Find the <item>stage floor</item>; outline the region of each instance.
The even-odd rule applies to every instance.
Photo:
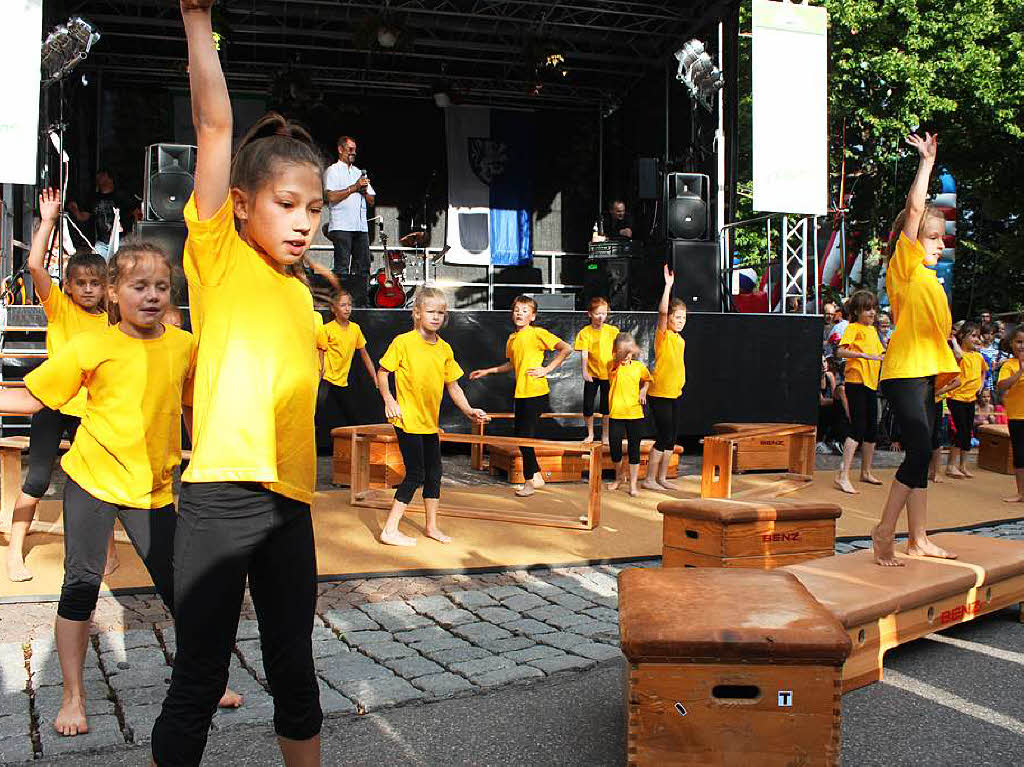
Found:
[[[455,540],[447,546],[422,537],[412,549],[384,546],[375,541],[386,512],[349,506],[347,488],[317,492],[313,506],[319,573],[325,579],[375,575],[424,574],[536,566],[553,566],[661,556],[661,518],[656,505],[671,495],[644,491],[636,500],[621,492],[602,492],[602,524],[591,532],[458,518],[442,518],[443,527]],[[1012,477],[979,470],[973,480],[947,481],[930,489],[929,527],[936,530],[970,526],[1024,517],[1024,506],[1001,503],[1000,498],[1012,492]],[[880,487],[857,483],[861,495],[849,496],[832,489],[833,471],[817,471],[814,482],[789,497],[833,501],[845,509],[836,529],[839,537],[867,537],[883,504],[894,469],[878,469],[875,473],[887,483]],[[511,508],[544,505],[546,511],[565,510],[566,515],[585,510],[587,488],[585,484],[550,484],[531,499],[516,499],[509,485],[444,486],[444,501],[456,504],[468,494],[489,497],[494,505]],[[0,598],[23,597],[49,598],[59,594],[62,577],[63,539],[57,535],[31,535],[28,563],[35,575],[31,582],[12,583],[0,575]],[[121,566],[103,585],[110,589],[152,589],[150,579],[130,544],[118,544]],[[775,480],[775,475],[741,475],[733,486],[736,492]],[[59,521],[61,509],[59,500],[44,500],[39,507],[40,520]],[[690,475],[680,480],[679,497],[698,497],[700,476]],[[402,527],[407,533],[422,536],[423,514],[409,513]],[[6,536],[0,538],[0,556],[6,557]],[[905,515],[899,529],[905,532]]]

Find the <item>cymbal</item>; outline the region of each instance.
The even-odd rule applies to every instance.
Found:
[[[407,247],[419,247],[423,246],[427,239],[427,233],[424,231],[413,231],[399,238],[400,245]]]

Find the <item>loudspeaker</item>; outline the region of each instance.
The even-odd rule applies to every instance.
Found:
[[[168,255],[172,266],[172,302],[179,305],[187,304],[187,288],[183,268],[183,252],[187,235],[185,222],[151,221],[144,220],[136,222],[132,238],[157,245]]]
[[[693,311],[718,312],[722,310],[722,292],[720,274],[719,248],[716,242],[673,239],[668,242],[668,263],[672,266],[675,277],[672,296],[681,298],[686,302],[689,309]]]
[[[147,147],[145,174],[145,185],[143,206],[144,218],[151,221],[184,221],[184,208],[193,189],[197,147],[189,145],[155,144]]]
[[[636,161],[635,171],[636,179],[636,200],[655,200],[659,199],[658,159],[651,157],[638,157]]]
[[[703,174],[669,173],[665,175],[665,208],[667,237],[690,240],[702,240],[707,236],[710,228],[708,199],[709,185],[709,177]]]
[[[613,311],[626,311],[631,309],[630,279],[634,260],[627,258],[615,258],[613,259],[586,259],[585,268],[583,294],[583,307],[587,306],[592,298],[599,296],[607,299]]]

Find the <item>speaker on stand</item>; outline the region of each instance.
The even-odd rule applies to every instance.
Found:
[[[711,230],[708,197],[710,182],[708,175],[674,172],[665,174],[664,209],[666,239],[703,240],[708,238]]]
[[[668,241],[668,264],[674,271],[673,297],[679,297],[686,302],[689,310],[704,312],[718,312],[722,310],[722,286],[718,242],[711,241],[674,239]]]
[[[158,245],[169,255],[172,266],[172,302],[179,305],[187,304],[187,290],[182,269],[184,248],[187,232],[184,220],[184,208],[193,190],[197,148],[191,145],[155,144],[146,148],[145,171],[145,184],[143,202],[143,220],[137,222],[135,231],[138,238]]]

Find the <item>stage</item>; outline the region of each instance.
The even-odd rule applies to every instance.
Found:
[[[422,514],[410,514],[402,525],[407,532],[420,536],[418,546],[408,549],[381,545],[376,540],[386,512],[351,507],[347,487],[317,492],[313,506],[319,575],[322,580],[375,576],[418,575],[607,562],[661,556],[661,518],[656,504],[673,496],[644,490],[635,500],[623,492],[602,492],[602,525],[590,532],[467,519],[441,518],[444,529],[455,539],[447,546],[422,537]],[[929,494],[929,519],[932,530],[947,530],[1000,522],[1019,517],[1024,507],[1002,503],[999,499],[1010,492],[1011,477],[978,470],[974,480],[949,481],[933,486]],[[838,538],[866,538],[877,519],[895,470],[881,468],[875,472],[886,484],[880,487],[858,483],[861,495],[849,496],[832,489],[833,471],[816,471],[814,482],[788,497],[809,500],[825,500],[842,505],[844,512],[837,525]],[[59,594],[62,577],[63,540],[58,536],[33,534],[29,539],[28,565],[36,575],[30,583],[4,583],[3,600],[51,599]],[[121,566],[103,586],[110,590],[152,589],[149,578],[130,544],[118,544]],[[444,501],[455,503],[466,494],[489,497],[495,506],[514,508],[526,502],[513,496],[511,486],[501,484],[445,485],[442,490]],[[533,504],[585,510],[587,489],[586,483],[549,485],[532,499]],[[779,479],[774,474],[745,474],[733,484],[738,492]],[[40,521],[60,523],[60,500],[44,500],[39,507]],[[682,488],[675,497],[698,497],[701,477],[692,472],[679,481]],[[0,556],[6,556],[6,538],[1,538]],[[905,515],[898,530],[905,533]]]

